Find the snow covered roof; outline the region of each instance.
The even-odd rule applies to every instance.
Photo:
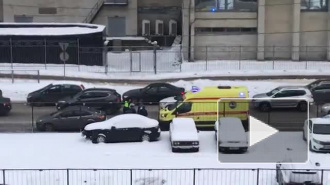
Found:
[[[194,120],[191,118],[174,118],[172,121],[175,129],[177,129],[181,131],[181,130],[184,131],[197,131]]]
[[[90,24],[70,23],[71,24],[61,23],[0,23],[0,36],[10,36],[14,35],[21,36],[33,36],[37,35],[48,36],[71,35],[75,35],[88,34],[102,32],[105,30],[105,26],[101,25]]]

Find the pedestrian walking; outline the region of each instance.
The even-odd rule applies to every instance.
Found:
[[[144,105],[142,104],[144,103],[140,103],[138,107],[138,109],[137,113],[143,116],[148,117],[148,113]]]

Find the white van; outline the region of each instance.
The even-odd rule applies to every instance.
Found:
[[[309,146],[311,151],[318,151],[329,152],[330,150],[330,119],[326,118],[312,118],[310,119],[305,121],[304,125],[303,138],[306,142],[307,138],[309,138]]]
[[[186,151],[197,152],[199,151],[199,142],[198,133],[194,120],[191,118],[174,118],[170,124],[170,130],[169,128],[171,146],[172,148],[172,152]]]
[[[219,152],[233,151],[237,151],[246,152],[248,149],[249,144],[247,135],[245,131],[242,123],[240,119],[235,117],[221,117],[215,124],[215,132],[216,136],[218,139],[218,146]]]

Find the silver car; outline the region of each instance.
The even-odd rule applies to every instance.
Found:
[[[325,103],[327,104],[322,105],[320,114],[322,114],[319,116],[325,116],[330,114],[330,103]]]
[[[281,86],[274,89],[269,92],[255,95],[253,98],[252,102],[255,108],[257,108],[261,111],[267,112],[274,108],[296,108],[300,111],[304,112],[307,111],[308,106],[307,102],[312,103],[313,101],[312,95],[310,91],[305,87],[295,86]]]

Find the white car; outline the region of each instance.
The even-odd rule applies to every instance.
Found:
[[[310,119],[305,121],[304,125],[303,138],[304,140],[308,140],[306,139],[309,138],[309,146],[311,151],[326,151],[330,152],[330,119],[320,118],[312,118]]]
[[[233,117],[221,117],[215,124],[215,133],[218,140],[218,146],[219,152],[232,151],[237,151],[246,152],[248,149],[249,144],[248,142],[248,138],[243,126],[242,122],[239,118]]]
[[[165,109],[168,105],[173,104],[175,104],[176,100],[177,102],[176,97],[167,97],[169,98],[162,99],[159,103],[160,109]]]
[[[197,152],[199,151],[199,140],[198,133],[194,120],[191,118],[174,118],[170,124],[170,131],[169,129],[170,135],[170,139],[172,150],[172,152],[186,151]]]
[[[315,163],[313,164],[310,160],[308,163],[304,164],[293,164],[289,163],[283,164],[277,164],[276,167],[276,179],[278,183],[278,184],[283,185],[308,185],[306,184],[321,185],[322,183],[322,177],[320,165],[319,163]]]

